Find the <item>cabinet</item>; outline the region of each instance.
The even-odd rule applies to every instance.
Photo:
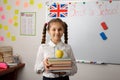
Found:
[[[5,70],[1,69],[0,70],[0,80],[17,80],[18,71],[24,67],[26,65],[23,63],[18,64],[17,66],[11,67]]]

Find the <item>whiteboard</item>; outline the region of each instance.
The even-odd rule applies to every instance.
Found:
[[[76,58],[76,59],[80,60],[99,61],[106,63],[108,63],[119,64],[120,62],[120,30],[119,32],[120,28],[120,1],[111,1],[113,2],[107,1],[88,1],[84,2],[80,1],[76,2],[68,1],[64,1],[59,2],[48,2],[46,3],[47,7],[46,12],[46,19],[48,22],[51,18],[55,18],[58,17],[65,21],[68,25],[68,37],[69,35],[68,43],[71,45]],[[51,12],[50,10],[55,8],[49,8],[53,5],[59,5],[57,4],[62,5],[60,4],[65,4],[67,10],[66,14],[61,13],[64,16],[60,16],[56,15],[55,17],[55,14],[59,14],[56,12],[56,13]],[[101,24],[102,22],[106,22],[105,23],[108,28],[109,29],[104,30]],[[102,32],[103,32],[107,38],[105,41],[100,34]],[[62,8],[65,9],[65,7]],[[57,9],[56,7],[55,9]],[[60,14],[60,11],[59,13]]]

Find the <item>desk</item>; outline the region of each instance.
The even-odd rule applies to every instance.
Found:
[[[18,64],[17,66],[11,67],[5,70],[0,70],[0,80],[17,80],[17,74],[18,70],[24,67],[26,65],[23,63]]]

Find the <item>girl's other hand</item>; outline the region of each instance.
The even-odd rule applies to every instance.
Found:
[[[44,61],[45,71],[49,71],[48,70],[50,66],[49,62],[48,64],[48,59],[47,57]]]

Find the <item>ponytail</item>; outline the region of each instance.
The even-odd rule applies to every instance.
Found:
[[[68,26],[64,21],[64,26],[65,24],[64,29],[64,43],[66,43],[67,45],[68,41]]]
[[[43,29],[42,35],[42,39],[41,44],[45,44],[46,40],[46,32],[47,28],[46,30],[47,24],[48,23],[45,23]]]

